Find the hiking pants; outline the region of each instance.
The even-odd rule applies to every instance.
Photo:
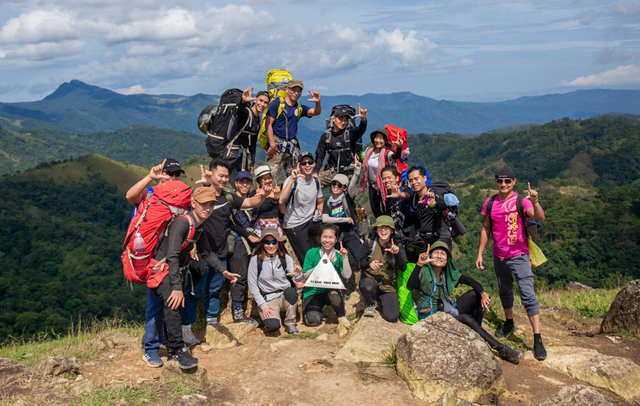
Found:
[[[308,324],[313,326],[321,324],[323,319],[323,309],[326,304],[332,307],[338,317],[344,317],[346,314],[345,306],[342,293],[338,290],[334,289],[328,289],[321,293],[316,294],[306,297],[303,301],[303,309],[305,318]]]
[[[513,284],[514,276],[519,288],[522,304],[525,308],[528,316],[531,317],[539,314],[539,303],[535,296],[533,272],[531,268],[529,255],[522,255],[511,258],[503,259],[494,256],[494,269],[498,282],[500,298],[504,309],[509,309],[513,308],[514,297],[513,290]]]
[[[236,240],[234,251],[229,260],[229,271],[241,275],[236,284],[230,287],[230,294],[232,301],[239,302],[243,302],[246,300],[247,284],[247,278],[249,259],[250,259],[243,241]]]
[[[295,324],[296,322],[298,295],[296,289],[289,287],[279,296],[269,301],[267,305],[273,308],[274,310],[271,317],[265,319],[261,310],[260,315],[265,325],[265,330],[271,332],[278,331],[281,325],[280,321],[280,317],[282,310],[286,313],[284,321],[285,325]]]
[[[287,229],[284,230],[298,260],[301,265],[304,264],[305,255],[312,247],[310,240],[310,237],[317,235],[323,223],[321,222],[313,222],[313,220],[309,220],[308,222],[296,227]]]
[[[225,282],[224,276],[220,273],[216,271],[207,264],[207,271],[198,283],[194,285],[193,295],[191,292],[191,284],[187,282],[185,292],[185,307],[183,314],[182,321],[184,325],[191,324],[197,320],[197,313],[198,303],[201,298],[204,298],[204,306],[207,322],[215,320],[217,321],[220,309],[220,294]],[[227,265],[226,259],[218,257],[225,269]]]
[[[481,306],[480,298],[474,290],[470,290],[462,295],[456,302],[459,315],[453,317],[462,323],[466,325],[476,332],[489,344],[491,348],[497,348],[500,344],[494,337],[482,328],[482,323],[484,312]]]
[[[167,301],[173,291],[170,284],[170,279],[167,275],[161,282],[158,287],[152,290],[155,295],[163,302],[164,310],[164,323],[167,341],[167,348],[170,354],[179,351],[184,345],[182,336],[181,315],[181,308],[173,310],[168,306]]]
[[[288,152],[284,152],[276,151],[272,159],[267,157],[266,162],[267,165],[270,169],[274,182],[278,182],[280,173],[283,168],[287,177],[291,176],[291,171],[296,168],[297,163],[294,164],[292,155]]]
[[[380,191],[373,188],[370,183],[368,191],[370,206],[375,219],[384,214],[384,209],[382,200],[382,196]]]
[[[164,302],[156,296],[150,288],[147,288],[147,298],[145,316],[145,330],[143,346],[145,352],[157,352],[164,338]]]
[[[400,316],[398,291],[389,292],[385,292],[380,289],[378,282],[371,278],[367,277],[363,274],[360,280],[359,287],[363,298],[368,307],[376,304],[376,299],[380,300],[381,315],[383,319],[389,322],[397,322]]]

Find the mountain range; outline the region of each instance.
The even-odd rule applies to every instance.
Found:
[[[617,90],[595,89],[532,97],[524,97],[503,102],[479,103],[438,100],[405,92],[386,94],[370,93],[363,95],[322,96],[323,111],[320,117],[301,121],[299,138],[303,147],[314,149],[319,135],[325,128],[325,119],[329,116],[332,106],[339,104],[360,105],[369,112],[368,132],[389,123],[405,128],[411,133],[442,133],[477,134],[510,126],[525,124],[541,124],[560,118],[584,119],[610,112],[640,114],[640,90]],[[82,134],[116,130],[134,125],[150,125],[162,128],[198,133],[197,120],[199,113],[206,105],[218,103],[219,96],[200,94],[186,96],[170,94],[162,95],[149,95],[145,94],[125,95],[76,80],[72,80],[59,86],[54,92],[39,101],[11,103],[0,103],[0,126],[17,131],[39,128],[55,129],[75,134]],[[307,97],[303,96],[300,101],[305,104]]]

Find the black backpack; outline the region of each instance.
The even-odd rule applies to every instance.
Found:
[[[239,89],[228,89],[221,95],[219,104],[213,110],[209,104],[201,113],[199,120],[199,126],[201,130],[206,126],[208,136],[206,142],[207,151],[211,157],[218,157],[222,155],[224,147],[229,143],[233,143],[238,136],[251,124],[251,114],[248,115],[249,119],[240,127],[238,116],[239,108],[242,102],[242,91]],[[209,118],[207,119],[207,113]]]
[[[459,235],[463,235],[466,233],[466,229],[460,220],[458,215],[459,205],[459,201],[452,187],[448,183],[442,182],[432,182],[427,189],[443,199],[446,206],[446,208],[442,214],[442,226],[449,228],[452,239]]]

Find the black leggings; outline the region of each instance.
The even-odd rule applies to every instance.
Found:
[[[331,306],[334,310],[337,317],[344,317],[346,314],[345,306],[342,294],[339,290],[327,289],[322,293],[316,294],[306,297],[303,301],[303,308],[304,316],[308,324],[313,326],[321,324],[323,319],[323,309],[325,305]]]
[[[482,328],[482,321],[484,314],[484,312],[481,306],[480,299],[474,290],[470,290],[462,295],[457,301],[457,308],[459,312],[458,316],[453,317],[476,332],[494,349],[502,345],[490,334]]]
[[[359,285],[360,291],[367,306],[376,305],[376,299],[380,299],[381,315],[383,319],[389,322],[397,322],[400,313],[399,308],[399,300],[397,291],[389,292],[385,292],[380,289],[377,282],[373,279],[362,275]]]
[[[247,252],[244,242],[236,240],[234,252],[231,256],[228,263],[229,271],[240,275],[240,277],[234,285],[231,285],[230,291],[231,299],[237,302],[244,302],[246,298],[247,286],[247,278],[249,259],[249,255]]]
[[[375,218],[377,218],[384,214],[384,210],[381,193],[380,191],[375,189],[370,185],[369,186],[368,191],[371,210]]]

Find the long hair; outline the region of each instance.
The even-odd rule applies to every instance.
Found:
[[[258,250],[258,259],[262,261],[264,261],[267,256],[264,246],[263,239],[260,243]],[[284,243],[285,242],[278,242],[278,249],[276,253],[278,257],[284,257],[287,253]]]
[[[377,234],[375,234],[371,242],[372,245],[375,240],[382,251],[384,258],[385,265],[386,269],[395,270],[396,268],[396,260],[395,255],[390,252],[383,250],[388,247],[389,249],[391,240],[395,236],[391,236],[385,247],[380,243],[379,238]]]

